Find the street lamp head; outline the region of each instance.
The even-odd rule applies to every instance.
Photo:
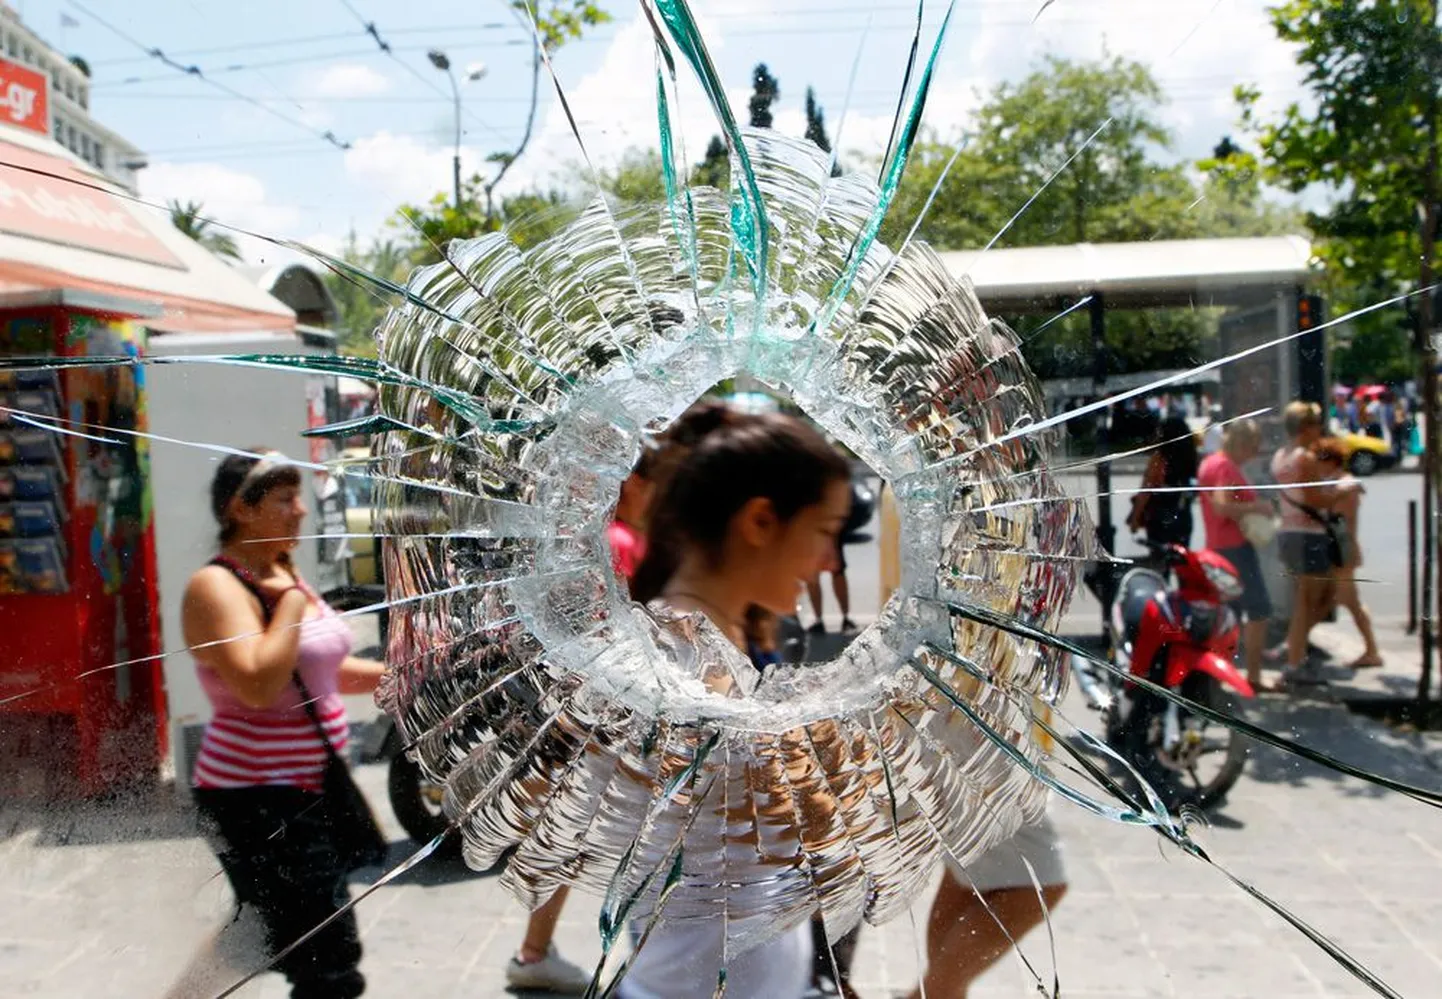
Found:
[[[446,54],[442,51],[438,49],[431,49],[427,54],[429,60],[434,67],[442,71],[448,71],[450,68],[450,62]]]
[[[488,71],[487,65],[483,62],[477,62],[469,64],[466,74],[466,79],[473,82],[481,79],[487,75]]]

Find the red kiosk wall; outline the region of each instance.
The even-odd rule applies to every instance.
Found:
[[[150,512],[148,448],[143,440],[105,430],[146,430],[143,368],[119,365],[62,370],[55,380],[62,426],[120,443],[50,433],[62,472],[55,483],[64,579],[56,581],[43,571],[37,581],[34,562],[0,582],[0,619],[0,751],[6,759],[0,791],[58,796],[98,794],[119,785],[156,778],[166,753],[166,710],[161,666],[154,528]],[[143,348],[136,329],[118,315],[55,310],[0,313],[0,351],[11,355],[139,356]],[[44,394],[31,393],[22,399],[34,405]]]

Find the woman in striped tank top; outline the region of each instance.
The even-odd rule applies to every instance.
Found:
[[[212,509],[220,525],[220,555],[190,578],[182,608],[184,637],[196,660],[200,681],[213,707],[193,773],[194,798],[209,837],[237,897],[237,916],[230,926],[257,921],[263,929],[265,951],[273,955],[331,916],[347,901],[346,870],[318,807],[328,755],[320,732],[343,758],[349,734],[342,695],[373,692],[383,664],[352,657],[350,628],[299,576],[289,560],[307,513],[300,470],[275,451],[259,456],[230,456],[221,463],[211,487]],[[361,952],[355,916],[347,913],[276,964],[290,981],[294,999],[345,999],[363,994],[366,982],[358,969]],[[190,984],[172,995],[204,990],[193,971]],[[310,698],[314,719],[306,707],[301,684]]]

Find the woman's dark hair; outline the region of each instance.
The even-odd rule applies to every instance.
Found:
[[[240,501],[253,507],[271,490],[280,487],[298,487],[302,481],[299,467],[288,463],[278,463],[261,474],[247,481],[247,477],[262,459],[254,455],[228,455],[220,463],[211,484],[210,493],[212,512],[221,528],[220,540],[223,544],[233,539],[235,524],[228,518],[227,513],[231,501],[239,495]],[[263,445],[247,449],[257,454],[264,454],[268,451]]]
[[[1168,417],[1162,424],[1159,433],[1161,443],[1159,449],[1165,468],[1165,484],[1171,486],[1187,485],[1197,476],[1199,460],[1196,438],[1190,427],[1182,417]]]
[[[658,596],[678,567],[681,553],[687,544],[698,546],[712,559],[719,558],[732,517],[750,500],[759,497],[770,500],[778,517],[787,522],[801,510],[821,501],[829,483],[850,478],[847,460],[815,430],[796,418],[775,414],[748,415],[711,401],[703,401],[679,418],[664,436],[671,446],[664,477],[660,479],[648,514],[647,551],[631,583],[632,598],[644,604]]]

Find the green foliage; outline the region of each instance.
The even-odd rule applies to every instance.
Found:
[[[763,62],[757,65],[753,72],[753,93],[749,100],[749,124],[755,128],[771,128],[773,124],[772,106],[780,97],[779,83]]]
[[[830,152],[832,148],[831,143],[826,131],[823,111],[817,101],[812,87],[806,89],[805,108],[806,125],[805,138],[817,145],[823,151]]]
[[[729,153],[726,145],[720,136],[716,135],[711,138],[705,152],[703,160],[697,165],[692,174],[691,183],[702,186],[708,186],[724,191],[729,188]]]
[[[1116,57],[1088,63],[1048,57],[1021,82],[1000,84],[985,97],[972,125],[954,141],[941,141],[933,132],[919,142],[882,234],[893,246],[903,239],[960,143],[962,147],[917,234],[939,250],[986,246],[1031,197],[1042,191],[997,244],[1002,247],[1266,234],[1296,230],[1298,218],[1264,200],[1255,161],[1230,145],[1218,149],[1219,156],[1196,166],[1156,160],[1170,148],[1172,137],[1159,118],[1165,95],[1146,65]],[[1200,310],[1157,310],[1108,315],[1107,342],[1114,354],[1114,370],[1140,370],[1193,365],[1207,351],[1216,316]],[[1053,326],[1024,350],[1043,377],[1092,369],[1089,322],[1083,312]],[[1014,323],[1023,336],[1043,320],[1018,317]]]
[[[627,152],[615,168],[599,171],[599,179],[602,189],[615,200],[624,203],[663,203],[666,196],[662,162],[658,152],[651,150],[631,149]],[[583,185],[589,184],[589,173],[582,181]]]
[[[1325,264],[1325,290],[1334,314],[1389,297],[1417,284],[1431,269],[1431,239],[1424,240],[1422,220],[1436,217],[1439,184],[1436,139],[1442,110],[1442,39],[1435,0],[1291,0],[1268,9],[1279,38],[1295,45],[1311,97],[1291,104],[1275,120],[1263,121],[1257,111],[1260,94],[1254,87],[1236,89],[1244,125],[1259,144],[1264,179],[1297,193],[1317,185],[1331,196],[1327,210],[1308,214],[1308,224],[1319,238],[1318,252]],[[1367,378],[1400,377],[1403,366],[1397,350],[1408,322],[1399,310],[1382,310],[1354,320],[1337,338],[1333,361],[1339,374]]]
[[[1151,153],[1168,149],[1172,138],[1158,118],[1164,94],[1145,65],[1116,57],[1096,63],[1077,63],[1050,55],[1020,83],[997,85],[977,112],[974,125],[957,139],[964,146],[918,235],[941,247],[983,246],[1025,202],[1045,185],[1046,189],[1006,234],[1005,246],[1163,238],[1193,235],[1186,208],[1196,197],[1183,165],[1154,163]],[[954,151],[956,142],[941,142],[933,133],[919,143],[883,234],[893,241],[909,228]],[[1086,140],[1101,127],[1089,146]]]
[[[393,302],[393,296],[363,280],[328,272],[322,278],[339,308],[339,346],[343,353],[364,356],[375,356],[374,331]],[[410,253],[408,248],[390,239],[376,241],[367,248],[361,247],[353,229],[348,235],[340,254],[343,260],[393,283],[403,284],[410,266]]]
[[[586,28],[598,26],[612,20],[611,15],[597,5],[586,0],[551,0],[533,5],[525,0],[513,0],[511,5],[528,24],[532,9],[536,10],[535,21],[543,43],[548,51],[552,51],[569,41],[579,39]]]
[[[216,256],[234,261],[241,261],[241,255],[236,241],[230,234],[212,228],[212,221],[203,215],[203,205],[199,202],[187,202],[183,205],[177,200],[169,200],[168,205],[171,221],[175,228],[204,247]]]

